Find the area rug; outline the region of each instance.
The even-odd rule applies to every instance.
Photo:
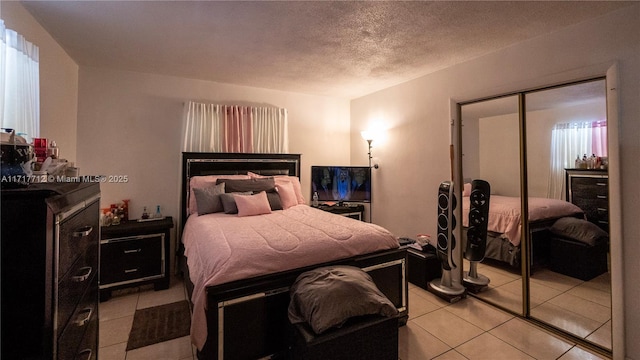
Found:
[[[172,303],[159,306],[136,310],[131,331],[129,337],[126,350],[130,350],[181,337],[189,335],[190,329],[190,311],[188,302],[185,300],[178,302]]]

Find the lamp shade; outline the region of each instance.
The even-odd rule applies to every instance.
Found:
[[[372,131],[368,130],[363,130],[365,131],[361,131],[361,135],[364,140],[369,141],[373,141],[374,139],[374,135]]]

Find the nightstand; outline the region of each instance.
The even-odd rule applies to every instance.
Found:
[[[139,221],[133,220],[128,222],[101,228],[100,265],[100,300],[105,301],[111,297],[111,291],[126,287],[153,283],[155,291],[169,288],[170,262],[170,230],[173,226],[172,217],[166,217],[160,220]]]
[[[338,205],[328,206],[330,205],[324,205],[320,204],[317,208],[321,210],[348,217],[358,220],[362,221],[364,212],[364,205],[360,204],[353,204],[340,206]]]

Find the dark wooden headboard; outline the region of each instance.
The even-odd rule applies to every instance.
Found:
[[[273,154],[231,153],[218,153],[182,152],[182,159],[181,213],[181,230],[187,218],[188,211],[189,183],[192,176],[245,174],[251,172],[263,175],[287,175],[300,177],[300,154]]]

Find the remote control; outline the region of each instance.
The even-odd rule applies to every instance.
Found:
[[[404,237],[400,237],[399,239],[399,243],[401,246],[406,245],[412,244],[416,242],[416,240]]]

